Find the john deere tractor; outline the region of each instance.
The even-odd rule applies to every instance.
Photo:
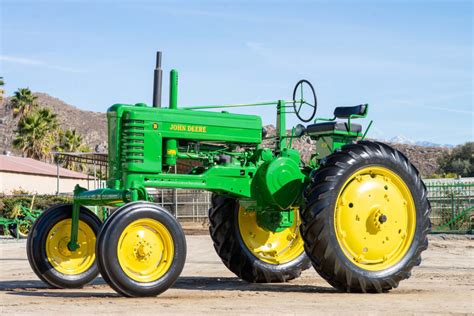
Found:
[[[171,69],[169,107],[161,108],[162,54],[158,52],[154,80],[153,107],[142,104],[115,104],[108,109],[108,187],[89,191],[76,185],[73,203],[54,206],[42,214],[35,223],[28,238],[27,251],[30,265],[40,279],[55,288],[78,288],[93,280],[99,273],[112,288],[124,296],[155,296],[170,288],[182,272],[186,255],[186,243],[183,231],[176,219],[163,207],[151,202],[150,191],[157,188],[203,189],[213,192],[212,206],[209,211],[210,233],[217,253],[226,267],[247,282],[284,282],[297,278],[303,270],[311,266],[336,289],[349,292],[384,292],[398,286],[399,282],[410,277],[412,268],[421,263],[421,252],[427,248],[427,234],[430,229],[430,208],[425,187],[417,170],[402,153],[383,143],[364,140],[367,130],[353,120],[367,117],[369,104],[335,108],[333,117],[328,119],[315,118],[317,103],[315,91],[310,82],[301,79],[295,87],[291,99],[248,104],[184,107],[178,107],[178,72]],[[228,113],[229,108],[245,106],[273,107],[277,110],[276,135],[267,135],[259,116]],[[302,161],[300,152],[292,148],[292,141],[302,137],[313,140],[315,148],[309,160]],[[85,206],[110,206],[114,210],[104,223]],[[293,114],[308,125],[299,124],[288,131],[286,123],[287,114]],[[176,173],[177,161],[192,161],[193,168],[187,173]],[[273,139],[274,148],[265,148],[261,143],[268,138]]]

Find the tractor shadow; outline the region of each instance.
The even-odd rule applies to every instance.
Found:
[[[217,277],[185,276],[179,278],[171,288],[172,289],[196,291],[236,291],[259,292],[310,293],[341,293],[331,287],[327,287],[308,285],[301,285],[293,283],[275,283],[271,284],[257,283],[249,283],[234,277]],[[123,298],[114,292],[96,292],[88,291],[88,288],[101,289],[109,286],[101,277],[97,277],[91,284],[87,285],[84,289],[68,290],[55,289],[49,288],[46,284],[39,280],[3,281],[0,282],[0,291],[4,291],[11,295],[38,297],[85,298]]]
[[[311,285],[303,285],[290,282],[288,283],[249,283],[238,278],[234,277],[205,277],[195,276],[189,277],[185,276],[178,279],[172,288],[176,289],[205,291],[240,291],[263,292],[316,293],[341,293],[331,287],[326,287]]]
[[[0,291],[3,291],[10,295],[14,295],[36,297],[46,297],[69,298],[96,298],[121,297],[115,293],[93,292],[87,291],[87,288],[96,288],[100,286],[107,286],[107,284],[100,276],[83,289],[75,289],[76,292],[65,292],[61,289],[55,289],[50,287],[40,280],[30,280],[8,281],[0,281]]]

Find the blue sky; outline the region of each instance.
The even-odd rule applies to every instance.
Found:
[[[331,116],[334,106],[367,103],[371,105],[369,116],[375,121],[370,136],[384,139],[400,135],[416,140],[455,144],[473,140],[473,1],[200,1],[1,1],[1,18],[0,76],[4,77],[7,96],[21,86],[48,93],[82,109],[104,112],[113,103],[151,103],[153,66],[156,50],[163,50],[165,75],[173,67],[180,71],[179,106],[252,102],[290,98],[294,84],[301,78],[309,79],[315,85],[318,96],[318,116]],[[267,108],[246,108],[235,112],[263,115],[264,123],[275,123],[274,111]],[[298,119],[291,117],[288,122],[295,125]],[[168,87],[165,79],[165,101]]]

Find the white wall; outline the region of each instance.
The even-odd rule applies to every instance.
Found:
[[[30,193],[45,194],[56,194],[57,188],[57,177],[24,174],[4,172],[5,171],[0,171],[0,193],[11,194],[13,190],[20,188]],[[59,185],[59,189],[60,193],[72,193],[75,185],[78,184],[83,187],[93,189],[95,181],[91,180],[60,178]]]

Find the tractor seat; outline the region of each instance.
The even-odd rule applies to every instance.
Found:
[[[305,130],[307,134],[325,133],[329,132],[340,131],[347,132],[349,126],[347,122],[340,122],[333,121],[329,122],[326,122],[308,125]],[[351,123],[351,132],[357,133],[361,133],[362,129],[362,125],[358,124]]]

